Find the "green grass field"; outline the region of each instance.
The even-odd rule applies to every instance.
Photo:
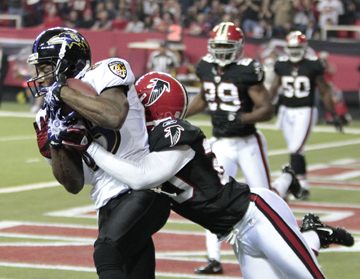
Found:
[[[96,235],[96,217],[78,214],[73,217],[62,212],[72,209],[93,206],[89,196],[90,185],[77,195],[71,195],[55,182],[50,167],[43,159],[38,151],[33,127],[34,115],[27,114],[30,106],[11,103],[2,103],[0,109],[0,152],[1,156],[0,167],[0,278],[13,279],[64,279],[93,279],[97,277],[91,262],[85,261],[76,264],[75,259],[92,259],[92,240]],[[345,127],[345,134],[338,134],[332,126],[317,126],[308,143],[306,151],[307,164],[313,172],[309,177],[311,188],[311,200],[294,203],[295,215],[299,218],[308,212],[309,208],[322,215],[338,218],[341,226],[346,226],[358,240],[360,235],[360,122],[355,120],[351,127]],[[318,260],[328,279],[359,279],[360,246],[357,244],[349,249],[331,248],[320,254]],[[278,175],[282,165],[288,162],[288,156],[282,132],[274,129],[273,121],[257,125],[268,141],[270,166],[274,178]],[[71,227],[90,228],[93,232],[89,239],[82,235],[69,238],[55,238],[56,230],[42,238],[40,227],[44,224]],[[203,229],[196,225],[185,222],[173,222],[167,224],[163,230],[174,232],[181,231],[203,233]],[[160,270],[157,274],[157,278],[167,279],[178,278],[215,278],[196,276],[184,266],[184,274]],[[181,256],[175,263],[181,267],[183,258],[193,258],[197,267],[206,261],[205,250]],[[208,116],[204,114],[188,119],[199,126],[211,137],[211,128]],[[235,263],[235,258],[229,251],[225,251],[222,257],[225,263]],[[74,255],[69,249],[67,254],[66,247],[83,247],[87,248]],[[34,246],[46,255],[45,259],[51,262],[46,264],[36,251],[29,250]],[[225,274],[216,278],[239,278],[238,274]],[[158,251],[157,256],[161,259],[168,257],[167,251]],[[66,262],[66,257],[74,257],[74,267]],[[349,220],[338,217],[348,213],[352,214]],[[347,172],[336,173],[339,169]],[[14,222],[22,225],[14,226]],[[172,239],[176,243],[176,235]],[[238,179],[242,179],[240,172]]]

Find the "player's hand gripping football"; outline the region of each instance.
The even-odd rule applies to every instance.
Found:
[[[62,116],[62,111],[63,110],[59,109],[53,115],[51,111],[50,110],[50,115],[48,123],[47,132],[47,136],[50,147],[51,146],[54,148],[61,148],[62,146],[62,141],[59,137],[60,132],[65,130],[71,125],[72,125],[77,122],[76,118],[75,120],[76,112],[74,111],[68,114],[66,117]]]
[[[86,152],[86,151],[90,144],[91,144],[92,140],[91,136],[88,135],[86,130],[83,128],[73,127],[69,127],[65,130],[61,131],[59,135],[59,139],[62,140],[62,144],[65,145],[69,146],[79,151],[80,152]]]
[[[67,86],[66,80],[66,76],[63,74],[59,74],[57,80],[50,86],[41,88],[40,92],[46,93],[45,100],[44,98],[44,103],[50,108],[56,109],[55,108],[61,105],[63,105],[63,101],[61,97],[61,89],[65,86]]]

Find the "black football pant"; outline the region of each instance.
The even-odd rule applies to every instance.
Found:
[[[103,207],[99,211],[99,235],[94,245],[94,262],[100,279],[155,279],[155,252],[152,235],[158,231],[165,225],[170,213],[170,203],[168,197],[157,193],[151,190],[136,191],[132,190],[117,197],[112,199]]]

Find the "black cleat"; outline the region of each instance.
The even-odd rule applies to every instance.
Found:
[[[321,248],[327,248],[331,244],[336,244],[350,247],[354,245],[354,239],[352,235],[343,228],[336,227],[332,227],[322,223],[319,218],[319,216],[315,216],[314,214],[310,213],[304,216],[300,229],[301,232],[305,232],[311,230],[315,231],[319,236]]]
[[[309,190],[302,187],[299,182],[293,169],[292,169],[290,164],[286,164],[288,165],[283,166],[282,171],[284,173],[289,173],[292,177],[292,181],[288,189],[288,193],[291,193],[297,199],[305,200],[309,199],[310,194]]]
[[[209,261],[207,265],[194,270],[195,274],[223,274],[223,271],[222,266],[220,262],[214,259],[209,259]]]

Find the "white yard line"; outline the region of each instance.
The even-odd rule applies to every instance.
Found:
[[[56,265],[34,264],[12,263],[10,262],[0,262],[0,266],[8,267],[21,268],[45,269],[73,271],[88,272],[92,273],[96,272],[96,268],[86,267],[80,267],[65,265]],[[200,275],[180,273],[161,272],[157,272],[154,274],[158,277],[182,278],[192,278],[203,279],[210,278],[233,279],[241,279],[244,277],[232,276],[220,276],[204,275]]]
[[[0,262],[0,266],[12,267],[19,268],[26,268],[45,269],[64,270],[76,271],[89,272],[96,272],[95,268],[85,267],[70,266],[64,265],[55,265],[35,264],[30,264],[18,263],[4,262]]]
[[[355,145],[360,144],[360,139],[356,139],[354,140],[348,140],[336,142],[327,143],[319,144],[306,145],[305,150],[306,151],[311,151],[330,148],[346,146],[351,145]],[[280,149],[278,150],[273,150],[268,152],[268,156],[275,156],[280,155],[287,154],[290,152],[286,149]]]
[[[317,144],[307,145],[305,148],[306,151],[310,151],[338,147],[360,144],[360,139],[355,139],[353,140],[348,140],[336,142]],[[31,140],[35,139],[35,135],[32,136],[28,135],[26,136],[6,137],[0,137],[0,142],[10,141],[21,140],[27,140],[31,139]],[[277,150],[272,150],[268,152],[268,156],[275,156],[279,155],[288,154],[288,150],[286,149],[279,149]]]
[[[315,126],[313,132],[321,132],[338,133],[335,129],[335,127],[331,125],[327,126]],[[280,130],[273,124],[258,123],[257,122],[256,127],[261,130]],[[207,121],[189,120],[193,125],[200,126],[204,126],[211,127],[212,125],[210,121]],[[344,133],[351,134],[360,134],[360,129],[358,128],[344,127]]]
[[[27,118],[31,118],[35,119],[36,114],[32,113],[17,112],[9,111],[0,111],[0,117],[12,117]]]
[[[36,184],[32,184],[28,185],[18,186],[3,188],[0,189],[0,194],[9,193],[19,192],[31,190],[35,190],[45,188],[61,186],[59,183],[54,181],[55,182],[48,182]]]
[[[8,111],[0,111],[0,117],[8,117],[31,118],[35,119],[35,114],[33,113],[18,112]],[[330,126],[315,126],[314,128],[314,132],[323,132],[338,133],[332,125],[328,125]],[[260,129],[275,130],[279,130],[274,124],[258,123],[257,122],[256,127]],[[210,120],[198,121],[200,120],[189,120],[193,125],[202,126],[212,126]],[[360,134],[360,129],[356,128],[346,127],[344,127],[344,132],[350,134]]]
[[[33,134],[35,135],[19,136],[4,137],[0,137],[0,142],[12,141],[21,140],[27,140],[31,139],[32,140],[36,138],[35,133]]]

